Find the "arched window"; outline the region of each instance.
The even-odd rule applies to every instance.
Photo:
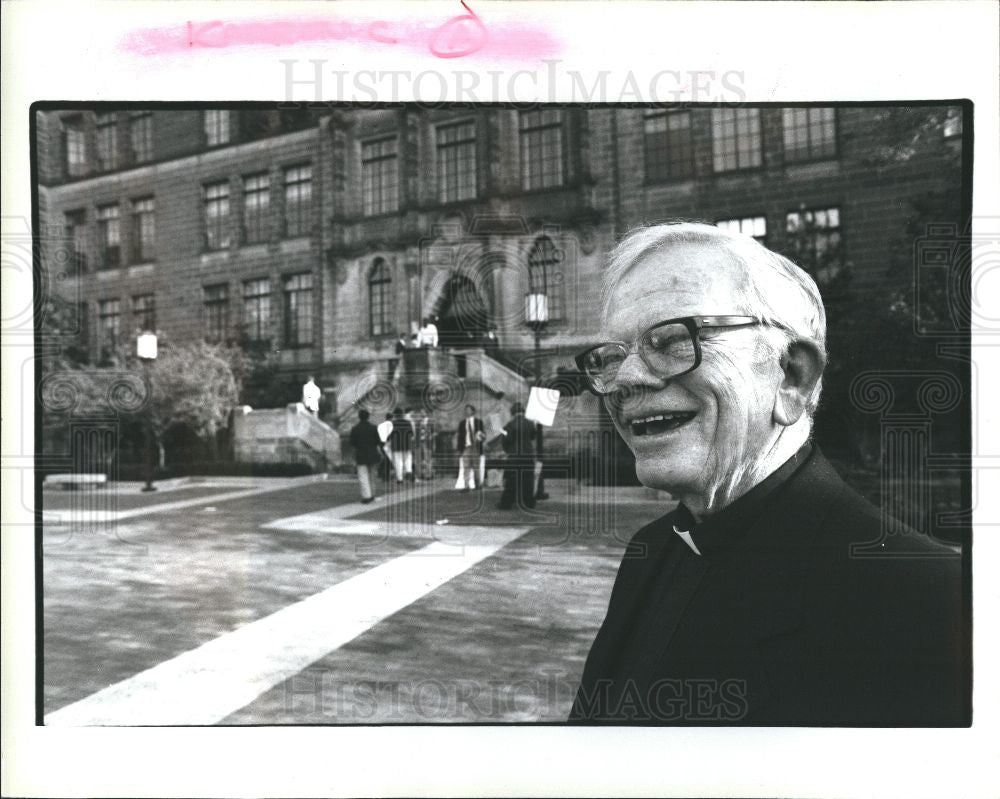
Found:
[[[392,330],[392,316],[391,275],[386,261],[382,258],[376,258],[368,278],[370,332],[371,336],[380,336],[389,334]]]
[[[563,277],[561,269],[562,253],[548,237],[542,237],[535,243],[528,257],[529,277],[529,294],[543,294],[547,296],[548,317],[550,321],[562,319],[562,291]]]

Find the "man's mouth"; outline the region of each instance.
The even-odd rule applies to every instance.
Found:
[[[656,435],[672,431],[691,421],[697,413],[693,411],[681,411],[677,412],[652,415],[630,421],[630,428],[633,435],[638,436],[647,436]]]

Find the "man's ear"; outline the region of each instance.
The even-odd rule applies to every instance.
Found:
[[[824,370],[826,360],[822,350],[813,342],[803,338],[792,342],[780,359],[782,374],[782,380],[776,395],[773,414],[775,422],[784,426],[792,425],[801,418],[806,411],[809,400]]]

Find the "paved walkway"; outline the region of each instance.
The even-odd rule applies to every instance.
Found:
[[[588,645],[599,624],[624,540],[587,531],[588,502],[608,499],[602,492],[571,493],[568,486],[554,480],[543,512],[500,513],[493,508],[499,492],[463,494],[446,489],[448,479],[393,491],[370,506],[357,503],[354,481],[309,480],[216,493],[116,512],[117,530],[145,549],[138,555],[113,556],[94,547],[93,535],[59,536],[81,524],[69,509],[46,527],[46,724],[61,725],[366,722],[563,719]],[[439,678],[466,696],[498,678],[505,686],[517,682],[501,664],[509,653],[521,651],[520,671],[535,675],[550,662],[554,645],[562,675],[559,690],[534,686],[553,694],[550,700],[512,707],[446,707],[427,715],[420,691]],[[397,695],[377,710],[328,699],[348,682],[355,693],[373,677],[396,674]],[[639,497],[627,502],[630,532],[637,528],[632,517],[646,520],[663,512],[660,503]],[[321,703],[302,707],[301,682],[321,673],[338,684],[319,689]],[[431,678],[412,666],[438,663]],[[465,659],[476,652],[475,667],[445,664]],[[570,641],[560,642],[562,628],[573,631]],[[441,635],[462,635],[442,646]],[[536,613],[544,605],[549,621]]]

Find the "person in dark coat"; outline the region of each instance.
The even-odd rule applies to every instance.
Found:
[[[486,438],[483,421],[480,417],[476,416],[476,408],[470,404],[465,406],[466,416],[458,424],[456,432],[457,436],[457,451],[459,455],[459,469],[462,480],[462,490],[466,491],[477,488],[482,488],[485,477],[485,457],[483,443]]]
[[[535,508],[534,485],[534,453],[535,425],[525,418],[523,405],[516,401],[511,407],[512,418],[505,427],[503,433],[503,449],[506,454],[503,491],[497,507],[503,510],[511,509],[516,503],[518,508]]]
[[[825,313],[817,286],[805,271],[751,239],[707,225],[680,222],[633,231],[613,250],[605,276],[603,324],[608,340],[577,355],[577,364],[636,457],[636,472],[642,484],[670,492],[679,505],[632,537],[615,581],[606,616],[587,657],[569,720],[580,723],[790,726],[961,726],[970,724],[971,671],[968,609],[960,550],[895,522],[845,485],[809,437],[825,364]]]
[[[349,440],[353,450],[361,496],[361,503],[368,504],[374,500],[373,486],[376,469],[382,458],[381,447],[381,441],[376,427],[369,421],[371,413],[363,408],[358,411],[359,420],[351,430]]]

